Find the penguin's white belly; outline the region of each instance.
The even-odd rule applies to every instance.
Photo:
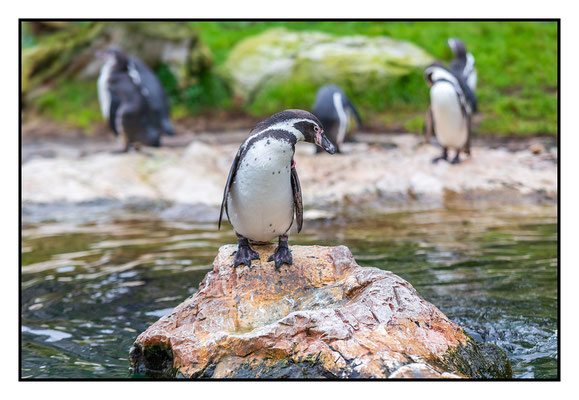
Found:
[[[102,114],[105,120],[109,120],[110,110],[111,98],[108,86],[108,81],[110,76],[111,70],[114,64],[114,61],[107,61],[102,68],[97,82],[98,96]]]
[[[338,131],[336,139],[337,144],[339,145],[343,143],[347,129],[348,117],[343,107],[343,101],[341,93],[336,92],[333,96],[333,103],[339,118],[339,124]]]
[[[433,116],[435,133],[439,143],[443,147],[451,147],[457,149],[461,148],[466,144],[467,138],[467,129],[466,120],[463,116],[459,99],[453,86],[449,83],[443,82],[439,82],[432,87],[431,92],[431,105]]]
[[[235,178],[232,184],[227,202],[229,218],[234,228],[235,232],[253,241],[266,242],[286,233],[292,225],[294,209],[290,167],[293,150],[290,143],[269,138],[265,138],[253,144],[239,164]]]

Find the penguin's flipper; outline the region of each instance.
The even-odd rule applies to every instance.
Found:
[[[470,111],[474,114],[477,110],[478,103],[477,98],[474,92],[467,83],[465,78],[461,73],[457,73],[453,71],[450,71],[456,79],[458,83],[459,87],[462,92],[464,96],[464,101],[467,102],[470,107]],[[463,103],[463,99],[461,99],[461,103]]]
[[[463,118],[465,118],[466,122],[467,135],[467,139],[465,144],[462,148],[463,151],[470,156],[470,152],[471,132],[471,114],[468,110],[467,112],[466,106],[465,104],[461,104],[461,110]],[[461,148],[456,150],[460,152]]]
[[[433,108],[429,107],[426,113],[425,132],[425,139],[426,143],[430,143],[432,135],[433,135],[434,131],[434,121],[432,113],[432,109]]]
[[[140,60],[131,56],[128,65],[129,75],[133,83],[139,90],[142,94],[147,105],[151,111],[164,134],[170,136],[174,136],[174,130],[170,120],[170,108],[169,99],[165,90],[155,73]]]
[[[351,101],[346,97],[345,98],[346,104],[347,106],[352,112],[359,128],[363,127],[362,126],[362,122],[359,114],[357,110]]]
[[[296,217],[298,234],[301,231],[303,223],[303,210],[302,195],[301,188],[298,175],[292,158],[292,163],[293,167],[291,169],[291,183],[294,200],[294,205]]]
[[[470,115],[467,115],[467,140],[465,145],[463,148],[464,153],[470,156],[471,154],[471,138],[472,134],[471,129],[471,123],[472,123]]]
[[[237,153],[232,164],[226,183],[223,197],[221,205],[219,220],[218,225],[218,229],[220,229],[224,208],[229,219],[227,207],[227,199],[229,194],[230,188],[236,174],[240,157],[241,151],[241,147]]]
[[[474,92],[470,87],[465,80],[464,85],[460,84],[464,92],[468,102],[469,102],[471,107],[472,113],[473,113],[477,112],[477,108],[478,104],[477,98]]]
[[[117,119],[117,115],[120,105],[120,98],[116,95],[113,93],[111,93],[111,99],[109,111],[109,125],[116,137],[117,135],[118,137],[119,133],[116,124],[117,122],[116,117]]]

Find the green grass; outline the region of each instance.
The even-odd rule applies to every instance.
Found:
[[[49,116],[54,121],[66,124],[70,126],[81,128],[85,131],[90,132],[94,123],[102,120],[101,112],[98,101],[96,82],[90,81],[81,81],[67,80],[39,95],[34,101],[36,111],[45,116]]]
[[[480,124],[476,128],[476,133],[501,135],[557,134],[557,25],[553,22],[458,22],[322,21],[199,21],[189,23],[200,32],[202,40],[211,50],[215,72],[224,63],[235,44],[247,37],[274,27],[283,27],[293,30],[316,30],[337,35],[384,35],[413,42],[444,62],[451,60],[451,53],[446,43],[448,37],[460,37],[467,45],[468,50],[474,54],[479,77],[477,92],[480,110]],[[378,83],[372,90],[360,93],[354,88],[344,87],[360,111],[365,121],[397,130],[420,131],[429,99],[428,88],[423,79],[421,70],[394,82]],[[34,101],[34,107],[51,118],[84,128],[100,119],[96,91],[96,82],[63,82]],[[214,71],[205,73],[194,86],[181,90],[177,86],[174,78],[166,67],[161,66],[156,71],[168,91],[172,101],[175,117],[198,114],[210,109],[231,109],[236,107],[228,87]],[[251,103],[241,107],[245,112],[262,117],[281,109],[298,107],[310,109],[317,88],[301,83],[289,82],[278,87],[269,88]],[[27,31],[22,45],[31,46],[36,40]]]
[[[352,35],[359,34],[371,36],[383,35],[413,42],[444,62],[449,62],[452,55],[445,41],[450,37],[460,37],[467,45],[468,50],[474,54],[479,78],[477,91],[482,119],[477,129],[479,133],[501,135],[557,134],[557,25],[553,22],[417,22],[364,21],[324,22],[309,21],[235,22],[221,21],[217,22],[191,22],[201,33],[203,41],[211,48],[216,66],[222,64],[235,44],[246,37],[274,27],[283,27],[294,30],[316,30],[338,35]],[[363,93],[350,93],[366,120],[379,121],[390,126],[401,126],[408,130],[415,131],[421,129],[424,113],[429,101],[428,90],[420,72],[385,86],[379,84],[374,91]],[[272,108],[309,107],[313,99],[312,87],[293,87],[289,84],[276,88],[270,88],[267,93],[247,108],[252,114],[258,114],[263,108],[269,112]]]

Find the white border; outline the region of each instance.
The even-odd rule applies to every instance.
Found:
[[[3,272],[2,287],[3,298],[9,301],[4,307],[4,325],[2,331],[3,355],[1,374],[5,396],[27,399],[33,396],[38,399],[101,398],[105,394],[120,398],[172,398],[179,397],[216,399],[226,397],[236,400],[247,398],[320,398],[324,399],[373,397],[384,398],[451,398],[455,396],[510,398],[569,398],[578,372],[577,363],[577,299],[572,295],[578,280],[577,246],[578,164],[579,134],[577,124],[578,72],[577,46],[579,21],[573,2],[545,1],[512,2],[491,0],[482,2],[433,0],[421,2],[368,1],[361,0],[339,3],[334,1],[326,3],[300,0],[274,2],[268,1],[205,2],[164,0],[160,2],[125,2],[106,0],[91,2],[47,0],[38,1],[4,2],[2,6],[0,33],[2,58],[0,78],[3,144],[0,151],[0,158],[5,194],[1,197],[0,218],[2,225]],[[17,325],[18,239],[17,233],[19,207],[16,189],[18,185],[18,123],[19,107],[17,99],[18,81],[18,17],[33,18],[59,17],[106,18],[169,18],[173,17],[210,18],[297,18],[341,17],[349,18],[562,18],[561,130],[563,134],[560,152],[562,173],[562,254],[562,373],[563,383],[504,383],[368,382],[325,383],[319,382],[263,383],[251,382],[157,383],[93,382],[71,383],[17,383],[18,367]]]

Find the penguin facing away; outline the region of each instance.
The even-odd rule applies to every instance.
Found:
[[[238,238],[238,249],[234,258],[234,267],[244,264],[250,266],[252,260],[259,259],[259,254],[250,247],[250,242],[268,242],[278,236],[280,242],[273,255],[267,261],[274,261],[277,269],[283,264],[292,265],[292,256],[288,246],[288,233],[296,216],[298,233],[301,231],[303,220],[302,195],[298,176],[293,158],[296,143],[302,141],[314,143],[333,155],[336,149],[325,135],[320,121],[311,113],[301,110],[286,110],[278,113],[259,123],[250,131],[250,135],[241,145],[235,157],[225,186],[219,221],[220,228],[224,209]]]
[[[449,69],[457,76],[462,76],[469,88],[474,92],[477,84],[477,74],[475,66],[474,68],[475,59],[473,55],[467,52],[464,42],[456,38],[449,38],[447,42],[455,57],[449,66]]]
[[[159,122],[162,133],[169,136],[174,136],[174,129],[170,121],[170,111],[169,98],[162,85],[155,73],[140,60],[135,57],[129,57],[136,70],[136,75],[131,69],[132,77],[137,81],[140,79],[143,91],[150,108],[156,116],[155,119]]]
[[[455,148],[456,154],[450,163],[457,164],[460,162],[460,153],[469,140],[471,128],[471,117],[472,111],[471,104],[467,99],[465,94],[458,80],[453,73],[445,68],[439,63],[435,63],[426,68],[425,73],[425,78],[430,88],[430,107],[429,111],[434,127],[434,132],[438,141],[442,147],[443,151],[441,156],[433,159],[434,164],[440,160],[448,160],[448,148]]]
[[[335,85],[324,85],[317,91],[315,101],[313,108],[313,114],[320,120],[324,127],[326,135],[336,148],[337,153],[341,153],[340,147],[345,138],[349,120],[349,114],[353,115],[359,127],[361,126],[361,120],[357,110],[341,88]],[[323,150],[317,146],[316,153],[319,153]]]
[[[160,146],[160,137],[162,133],[173,135],[174,131],[169,119],[169,108],[168,99],[160,83],[152,71],[145,66],[141,61],[133,57],[129,57],[117,48],[112,47],[105,50],[97,52],[97,56],[102,56],[106,60],[100,72],[97,85],[100,105],[103,116],[109,123],[111,129],[115,135],[122,134],[125,144],[122,152],[128,151],[131,146],[137,147],[144,145],[156,147]]]

